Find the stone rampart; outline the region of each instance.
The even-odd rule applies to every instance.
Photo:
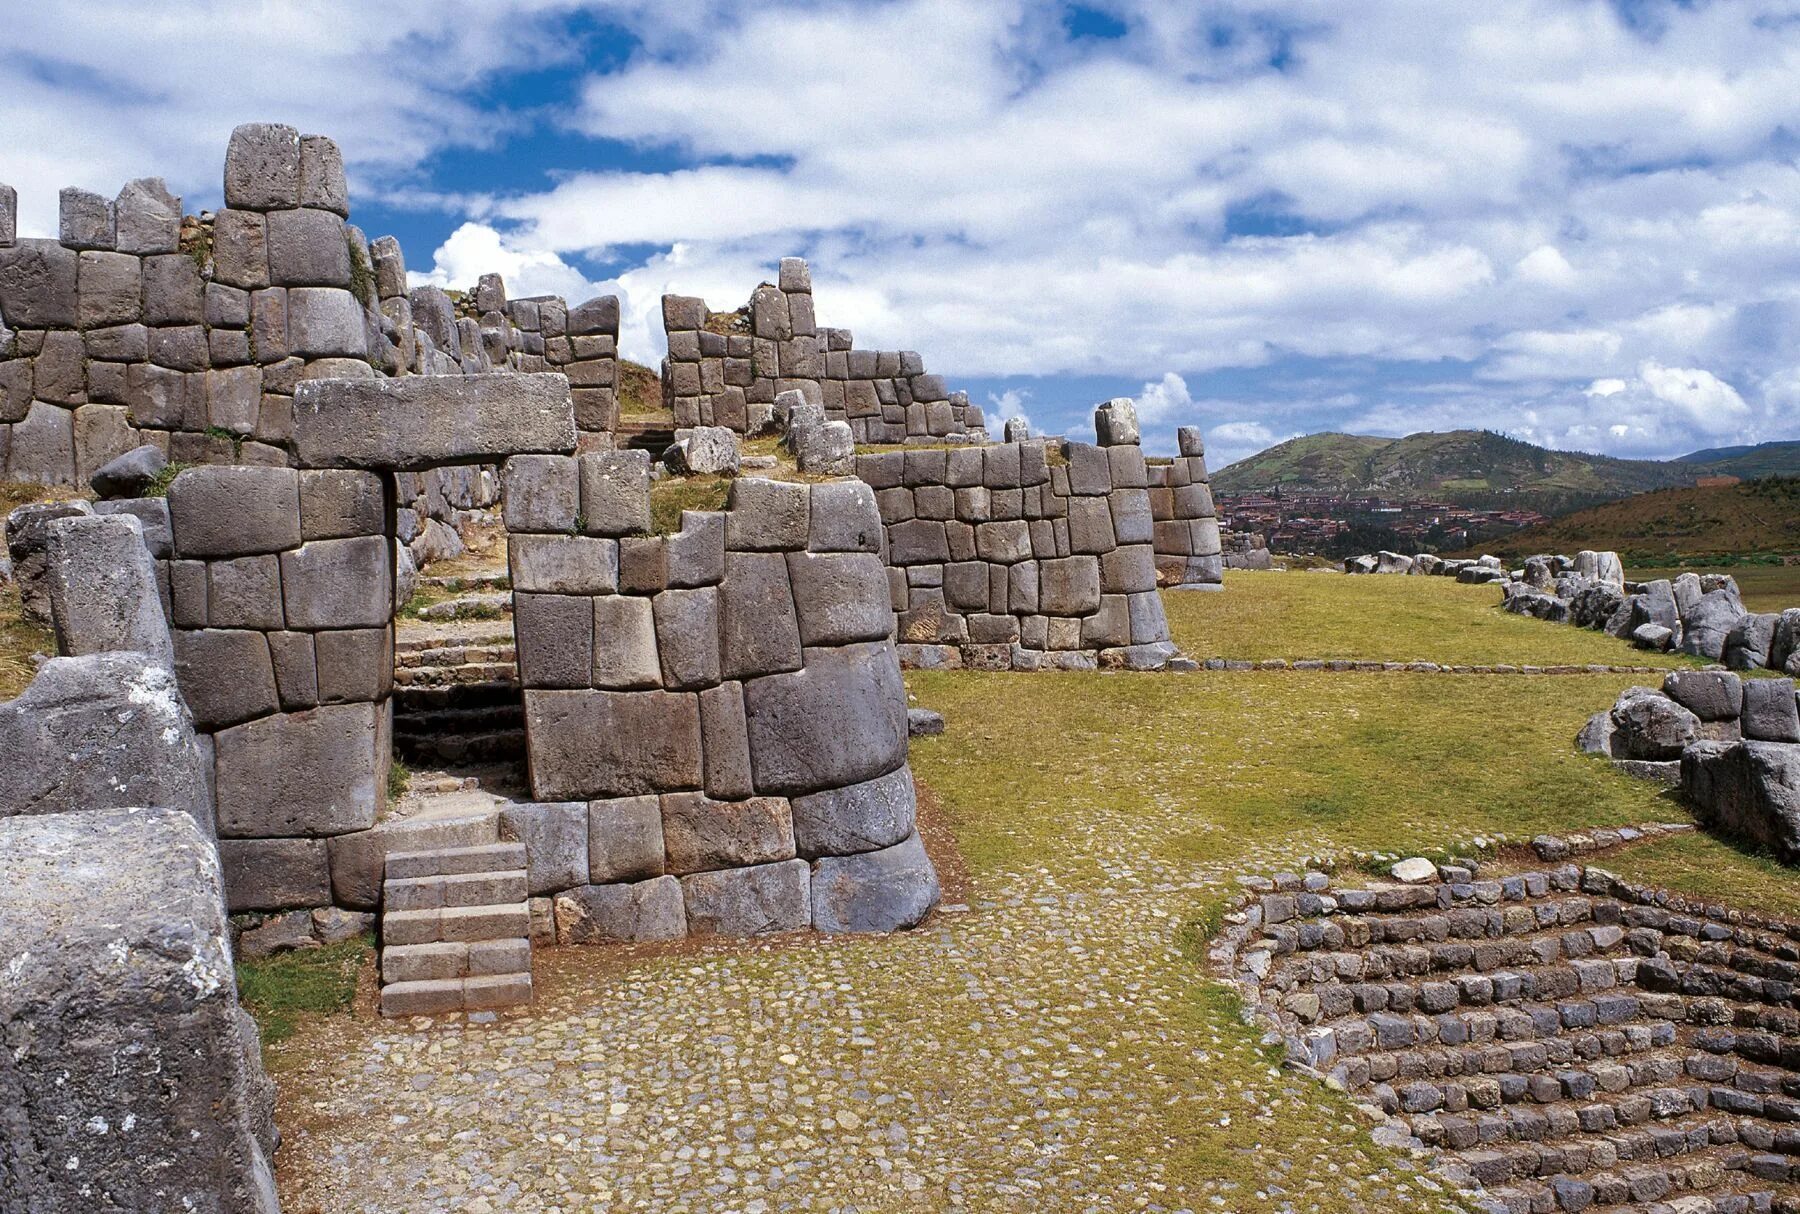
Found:
[[[902,658],[908,665],[994,669],[1092,669],[1102,665],[1158,669],[1176,655],[1157,588],[1154,524],[1145,458],[1134,440],[1107,447],[1068,442],[1052,447],[1046,440],[859,454],[856,475],[873,488],[885,530],[889,588]]]
[[[534,804],[512,812],[533,860],[532,893],[556,895],[557,933],[564,940],[671,938],[691,933],[750,935],[812,926],[825,931],[891,930],[916,924],[937,900],[937,880],[917,834],[904,694],[894,648],[878,517],[869,487],[852,479],[812,484],[747,477],[734,481],[726,511],[685,511],[679,533],[650,536],[648,454],[634,451],[512,459],[504,469],[516,632]]]
[[[1175,588],[1216,588],[1222,586],[1225,561],[1205,457],[1204,440],[1198,427],[1186,426],[1178,428],[1178,456],[1166,462],[1152,462],[1146,467],[1154,531],[1154,544],[1159,585]]]
[[[663,366],[664,400],[678,428],[718,425],[743,433],[760,433],[771,425],[779,393],[800,391],[807,403],[822,405],[829,420],[849,422],[857,443],[880,444],[943,440],[986,441],[985,416],[963,393],[949,393],[941,376],[928,374],[918,353],[856,350],[849,330],[822,327],[817,323],[809,269],[801,258],[784,258],[775,284],[760,284],[746,306],[729,313],[711,313],[703,299],[671,295],[663,297],[663,316],[669,355]]]

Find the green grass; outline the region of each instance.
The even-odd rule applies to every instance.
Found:
[[[1793,607],[1800,607],[1800,564],[1750,564],[1734,563],[1727,566],[1703,564],[1697,561],[1687,566],[1671,566],[1628,569],[1628,576],[1634,580],[1652,580],[1658,578],[1673,578],[1685,572],[1706,573],[1710,572],[1727,573],[1737,580],[1747,610],[1760,613],[1777,612]]]
[[[15,584],[0,585],[0,701],[9,700],[22,693],[35,676],[36,668],[30,658],[35,653],[56,654],[53,632],[25,620],[19,590]]]
[[[405,796],[409,786],[412,773],[409,767],[398,758],[391,758],[386,783],[387,797],[391,803]]]
[[[1584,665],[1594,663],[1672,667],[1694,664],[1692,658],[1648,653],[1599,632],[1550,623],[1501,611],[1499,587],[1462,585],[1449,578],[1376,575],[1354,577],[1321,573],[1226,571],[1225,593],[1176,592],[1163,595],[1174,640],[1191,658],[1309,658],[1432,662],[1450,665]]]
[[[682,512],[686,510],[705,511],[724,510],[733,478],[722,476],[708,475],[689,477],[669,477],[652,483],[650,495],[652,532],[661,535],[669,535],[680,531]]]
[[[1696,896],[1758,910],[1792,915],[1800,902],[1800,870],[1782,867],[1768,854],[1734,841],[1700,833],[1668,836],[1602,857],[1594,862],[1632,881],[1680,890]],[[1670,820],[1683,820],[1686,816],[1676,811]]]
[[[303,1016],[348,1012],[355,998],[359,972],[373,954],[373,937],[366,934],[337,944],[279,954],[263,959],[241,961],[236,967],[240,998],[257,1023],[265,1044],[274,1045],[293,1035]]]

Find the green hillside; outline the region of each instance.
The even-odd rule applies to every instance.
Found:
[[[1779,441],[1750,446],[1718,448],[1695,452],[1680,458],[1677,462],[1705,465],[1708,474],[1738,476],[1746,480],[1766,476],[1790,476],[1800,472],[1800,441]]]
[[[1648,490],[1689,483],[1706,468],[1697,464],[1631,460],[1550,450],[1487,431],[1463,430],[1444,433],[1420,433],[1397,439],[1325,433],[1293,439],[1221,470],[1212,477],[1215,490],[1226,495],[1266,490],[1275,486],[1305,491],[1351,494],[1369,492],[1399,497],[1440,497],[1476,506],[1516,505],[1556,513]]]
[[[1757,554],[1785,555],[1800,552],[1800,477],[1762,479],[1729,486],[1676,488],[1646,493],[1590,508],[1490,541],[1486,547],[1501,555],[1520,556],[1543,552],[1572,552],[1584,548],[1617,550],[1630,566],[1672,564],[1697,558],[1742,557]]]

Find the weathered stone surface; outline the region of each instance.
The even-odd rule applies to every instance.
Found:
[[[212,834],[213,815],[207,762],[171,670],[142,654],[121,652],[50,660],[19,698],[0,704],[0,753],[8,757],[0,772],[0,817],[141,805],[182,809],[192,814],[205,834]]]
[[[694,874],[680,879],[690,934],[745,937],[804,929],[811,922],[810,869],[805,861],[796,859],[773,864]]]
[[[513,596],[514,620],[520,676],[525,688],[583,688],[591,686],[595,671],[593,649],[594,601],[586,596],[543,595],[520,593]]]
[[[381,700],[389,694],[392,685],[393,653],[391,631],[386,628],[325,630],[314,634],[316,687],[319,702],[328,704]]]
[[[1130,398],[1115,398],[1104,403],[1096,408],[1094,418],[1098,446],[1105,447],[1117,445],[1136,444],[1140,441],[1140,430],[1135,404]]]
[[[741,457],[737,435],[730,429],[719,426],[699,426],[677,432],[675,443],[662,454],[663,463],[673,472],[693,475],[736,473],[740,465]]]
[[[1039,561],[1039,610],[1049,616],[1078,616],[1090,614],[1101,607],[1100,562],[1092,555]]]
[[[251,123],[234,128],[228,145],[225,164],[224,191],[227,206],[258,210],[296,207],[300,202],[301,141],[298,130],[281,124]]]
[[[273,1150],[273,1087],[263,1075],[255,1030],[238,1006],[219,867],[212,845],[185,814],[158,809],[109,809],[0,823],[0,936],[12,958],[30,958],[0,985],[0,1036],[10,1044],[0,1092],[5,1128],[5,1208],[22,1212],[181,1210],[278,1214],[269,1157]]]
[[[721,679],[719,591],[709,588],[667,590],[651,599],[635,599],[631,602],[642,605],[637,625],[640,646],[649,645],[644,651],[653,667],[660,657],[661,683],[671,688],[696,690],[715,686]],[[653,636],[646,633],[653,618]],[[649,678],[654,682],[657,674],[652,668]]]
[[[1722,659],[1727,639],[1736,623],[1746,613],[1735,591],[1720,589],[1705,594],[1685,613],[1679,647],[1681,651],[1716,661]]]
[[[215,736],[217,805],[220,834],[227,837],[330,836],[372,827],[384,797],[385,757],[378,755],[378,715],[384,711],[372,702],[325,706],[298,713],[273,715],[224,730]]]
[[[916,794],[910,767],[903,766],[893,772],[861,783],[795,798],[792,803],[794,838],[800,855],[809,859],[873,851],[896,845],[913,833],[916,822]]]
[[[1617,730],[1613,746],[1614,758],[1667,760],[1679,758],[1683,748],[1697,737],[1699,721],[1694,713],[1650,688],[1632,688],[1622,694],[1611,713]]]
[[[580,506],[583,532],[590,535],[620,536],[647,532],[650,525],[649,498],[649,454],[642,450],[583,453],[579,460]]]
[[[1687,748],[1681,759],[1683,797],[1701,821],[1769,849],[1783,864],[1800,864],[1800,745],[1749,741],[1736,743],[1702,742]]]
[[[547,895],[585,885],[589,882],[589,837],[588,804],[583,801],[547,803],[543,802],[509,803],[502,806],[500,813],[502,837],[525,843],[529,893],[534,896]]]
[[[330,901],[328,847],[325,839],[299,838],[220,839],[219,843],[228,907],[233,913],[244,911],[265,911],[317,907]]]
[[[861,553],[827,553],[789,552],[786,558],[802,646],[833,645],[882,640],[891,634],[894,622],[885,567],[876,555]]]
[[[1613,752],[1613,743],[1617,728],[1613,720],[1612,713],[1610,709],[1592,714],[1576,737],[1577,747],[1584,753],[1611,756]]]
[[[804,670],[749,680],[743,688],[753,773],[758,793],[801,795],[865,781],[898,769],[905,761],[907,738],[905,695],[892,645],[883,642],[806,650]]]
[[[182,471],[170,486],[168,497],[176,555],[183,557],[219,557],[275,552],[296,547],[301,543],[298,474],[287,468],[240,466],[210,466]]]
[[[1684,670],[1672,672],[1665,677],[1662,687],[1663,692],[1703,721],[1718,721],[1739,717],[1743,707],[1743,681],[1738,675],[1720,672]]]
[[[1574,572],[1591,581],[1604,583],[1623,588],[1624,578],[1622,562],[1616,552],[1584,550],[1576,554]]]
[[[1753,679],[1745,682],[1743,689],[1742,733],[1746,739],[1762,741],[1795,743],[1800,742],[1800,711],[1797,707],[1794,682],[1789,679]]]
[[[1753,670],[1767,667],[1770,661],[1777,625],[1780,618],[1779,613],[1751,613],[1738,618],[1727,637],[1724,658],[1725,665],[1734,670]]]
[[[667,538],[665,548],[667,584],[672,588],[690,588],[717,584],[723,579],[724,563],[725,515],[721,512],[683,511],[681,531]]]
[[[75,516],[48,523],[47,566],[49,591],[59,651],[67,657],[118,651],[135,651],[167,664],[173,661],[174,652],[158,591],[154,562],[144,541],[141,523],[131,515]]]
[[[142,531],[143,542],[153,556],[160,560],[170,558],[173,552],[170,519],[166,497],[128,498],[96,502],[93,508],[94,514],[103,516],[128,515],[138,520]]]
[[[120,253],[142,255],[175,253],[178,249],[180,222],[182,214],[181,200],[170,192],[162,178],[142,178],[126,183],[114,203],[116,226],[116,247]]]
[[[589,878],[595,884],[636,881],[662,875],[665,871],[665,851],[660,800],[656,795],[594,800],[587,805],[587,838]]]
[[[525,696],[532,788],[541,800],[600,799],[701,787],[701,744],[697,695],[662,691],[564,691],[527,689]]]
[[[512,455],[535,453],[568,454],[575,450],[574,414],[567,378],[556,373],[522,374],[510,372],[459,376],[408,376],[392,379],[307,381],[296,386],[294,446],[301,466],[417,471],[443,464],[501,461]]]
[[[661,799],[663,838],[670,871],[677,875],[762,864],[791,859],[795,854],[794,830],[788,801],[778,797],[757,797],[736,801],[720,801],[696,792],[665,794]]]
[[[502,467],[502,494],[505,525],[509,532],[574,533],[581,510],[579,463],[575,458],[553,455],[520,455],[508,459]]]
[[[299,494],[302,540],[334,539],[384,534],[386,527],[386,494],[380,477],[375,474],[353,470],[329,469],[302,472],[299,476]]]
[[[873,488],[859,480],[843,480],[814,485],[811,489],[811,510],[807,549],[816,552],[851,552],[880,553],[882,541],[881,522]]]
[[[53,622],[47,568],[48,527],[54,520],[93,513],[91,505],[81,499],[63,502],[30,504],[18,507],[7,516],[5,531],[8,555],[12,564],[12,576],[20,590],[24,615],[28,621],[48,627]]]
[[[11,248],[0,248],[0,316],[10,328],[73,328],[78,322],[78,253],[48,239],[23,239]]]
[[[914,707],[908,707],[908,731],[910,737],[920,737],[941,736],[945,730],[945,723],[942,715],[934,710]]]
[[[779,553],[730,551],[725,557],[725,575],[720,591],[720,642],[722,675],[728,679],[742,679],[797,669],[802,661],[800,632],[784,555]]]
[[[576,535],[542,534],[515,534],[508,537],[509,564],[513,589],[520,592],[591,595],[612,595],[618,588],[618,546],[615,540]]]
[[[301,208],[272,212],[266,216],[267,243],[271,283],[276,286],[296,287],[313,286],[347,288],[351,285],[351,263],[344,222],[340,216],[321,209]]]
[[[633,596],[605,596],[593,599],[593,645],[592,686],[609,689],[650,688],[662,686],[665,658],[659,654],[658,633],[651,599]],[[681,680],[676,680],[670,685],[681,686]]]
[[[1390,874],[1395,880],[1408,884],[1430,883],[1437,880],[1437,867],[1428,859],[1421,857],[1411,857],[1400,861],[1391,866]]]
[[[90,486],[99,497],[111,499],[140,497],[148,492],[168,464],[161,450],[151,445],[143,445],[117,456],[100,467],[90,478]]]
[[[680,939],[687,934],[687,919],[681,883],[674,876],[663,876],[631,884],[587,885],[558,895],[555,902],[556,939],[559,944],[618,942],[634,943]]]
[[[393,615],[393,578],[387,541],[380,536],[362,536],[353,538],[310,541],[280,556],[281,580],[287,625],[292,628],[310,629],[386,627]]]
[[[809,485],[771,480],[760,477],[743,477],[734,481],[729,495],[726,518],[726,548],[731,551],[770,551],[806,548],[811,508]]]
[[[1800,678],[1800,608],[1787,608],[1781,614],[1776,625],[1770,652],[1769,669]]]
[[[855,441],[852,427],[846,421],[836,420],[789,429],[788,445],[794,452],[798,468],[803,472],[823,476],[847,476],[853,472],[855,464]]]
[[[823,932],[887,932],[912,928],[922,921],[939,899],[940,889],[936,873],[917,834],[912,834],[899,844],[859,855],[826,857],[815,865],[812,880],[813,926]]]
[[[487,845],[498,841],[496,815],[484,808],[468,812],[388,819],[372,829],[336,836],[327,840],[332,900],[339,905],[367,910],[379,907],[387,854]]]

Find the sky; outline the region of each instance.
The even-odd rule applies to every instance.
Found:
[[[19,190],[21,234],[53,235],[59,186],[112,191],[134,176],[162,175],[193,210],[220,206],[223,145],[239,121],[281,121],[337,139],[349,164],[354,222],[401,239],[415,281],[461,286],[499,270],[513,294],[620,295],[624,354],[653,365],[663,354],[658,300],[666,290],[736,307],[786,254],[811,260],[819,316],[868,347],[914,349],[997,418],[1025,415],[1037,431],[1088,436],[1095,402],[1135,396],[1151,451],[1170,453],[1176,425],[1202,426],[1214,469],[1292,435],[1330,429],[1382,435],[1481,426],[1551,447],[1655,458],[1800,433],[1800,0],[1381,0],[1195,1],[911,0],[736,4],[726,0],[317,0],[143,5],[121,0],[8,5],[0,75],[0,179]]]

